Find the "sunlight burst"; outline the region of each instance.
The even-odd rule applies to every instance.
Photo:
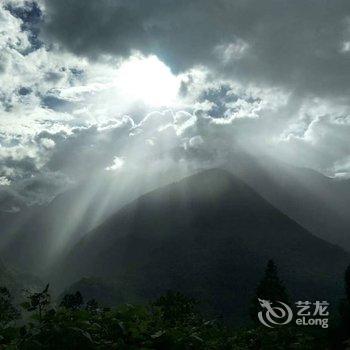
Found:
[[[156,56],[153,55],[148,57],[138,56],[133,56],[122,64],[119,69],[115,81],[116,85],[121,89],[126,98],[133,100],[138,100],[143,102],[148,105],[156,107],[163,106],[170,106],[176,99],[180,84],[179,80],[164,63],[159,60]]]

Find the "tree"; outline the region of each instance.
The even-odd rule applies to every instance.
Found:
[[[95,299],[91,299],[87,301],[86,306],[86,310],[90,311],[91,312],[95,312],[97,311],[99,307],[98,303]]]
[[[334,349],[343,349],[346,341],[350,343],[349,335],[350,333],[350,264],[346,270],[344,275],[345,291],[346,297],[340,300],[339,307],[340,321],[338,326],[333,336],[334,342]]]
[[[79,309],[83,304],[83,298],[80,292],[78,291],[74,294],[66,294],[60,304],[61,307],[66,307],[64,308],[75,310],[75,309]]]
[[[258,312],[261,308],[259,303],[259,299],[267,300],[273,302],[281,301],[288,304],[289,300],[288,294],[285,287],[283,283],[280,279],[278,275],[278,271],[276,266],[273,260],[269,260],[266,267],[264,275],[262,279],[258,285],[250,310],[250,315],[253,320],[256,321]]]
[[[18,311],[12,304],[12,298],[9,291],[6,287],[0,287],[0,328],[2,328],[12,321],[13,321],[18,318],[19,318],[20,315]]]
[[[39,320],[41,321],[43,316],[43,313],[47,308],[50,305],[51,299],[50,295],[48,291],[49,287],[48,283],[45,288],[42,292],[30,293],[28,293],[28,302],[22,303],[22,307],[28,311],[37,311]]]
[[[350,265],[349,265],[346,270],[345,273],[345,288],[347,300],[350,305]]]
[[[197,303],[194,299],[188,297],[178,292],[171,291],[167,291],[166,294],[161,296],[157,301],[152,304],[156,307],[161,311],[162,322],[169,324],[184,323],[193,321],[197,315],[196,309]]]

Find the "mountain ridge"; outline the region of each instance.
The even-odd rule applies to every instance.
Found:
[[[332,297],[341,293],[341,276],[350,258],[345,251],[316,237],[269,203],[242,181],[225,170],[209,169],[143,195],[123,208],[91,232],[72,249],[58,275],[68,284],[85,277],[94,277],[117,281],[136,293],[140,299],[148,299],[156,296],[168,289],[179,289],[207,302],[208,307],[225,314],[235,312],[248,302],[267,260],[273,258],[277,261],[289,286],[296,297]],[[228,299],[230,294],[243,299],[243,304]],[[229,309],[224,310],[223,305]]]

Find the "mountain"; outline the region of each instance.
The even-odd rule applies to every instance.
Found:
[[[205,308],[228,318],[239,318],[244,314],[268,259],[274,259],[281,271],[281,275],[296,300],[335,300],[342,292],[342,275],[350,259],[350,255],[337,247],[319,239],[274,207],[238,178],[223,170],[212,168],[146,194],[124,207],[81,240],[72,250],[62,263],[56,275],[56,284],[67,285],[84,277],[93,277],[116,282],[125,288],[126,297],[130,292],[140,300],[154,298],[167,289],[177,290],[201,300]]]
[[[158,174],[153,177],[141,176],[144,174],[109,174],[99,175],[93,174],[84,182],[59,195],[47,204],[29,207],[15,198],[11,197],[9,192],[1,192],[0,199],[0,255],[5,263],[16,268],[45,278],[50,272],[50,268],[86,234],[127,203],[148,191],[187,175],[180,172]],[[349,205],[350,201],[350,181],[329,178],[309,169],[295,167],[267,157],[255,157],[243,152],[237,152],[224,164],[225,168],[246,183],[259,194],[278,209],[317,236],[350,251],[350,236],[348,232],[350,225]]]
[[[255,157],[247,154],[237,153],[232,157],[231,161],[227,162],[225,168],[241,179],[277,208],[311,232],[321,238],[350,251],[350,236],[349,232],[350,222],[350,180],[330,178],[310,169],[297,167],[266,157]]]
[[[27,206],[24,202],[20,205],[16,202],[17,211],[10,212],[4,209],[9,202],[12,206],[13,201],[8,195],[3,198],[4,203],[0,201],[0,255],[7,264],[13,266],[17,269],[35,274],[45,278],[49,273],[51,268],[59,258],[87,233],[124,205],[147,191],[166,183],[172,178],[177,178],[176,174],[165,174],[157,177],[157,183],[144,179],[142,174],[128,174],[123,175],[95,174],[88,178],[77,186],[73,186],[55,197],[51,202],[40,205]]]

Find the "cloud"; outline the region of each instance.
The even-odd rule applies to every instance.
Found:
[[[307,111],[309,119],[301,116],[298,123],[295,124],[292,129],[286,132],[282,141],[283,142],[279,142],[280,151],[283,157],[287,158],[292,162],[296,162],[301,165],[319,170],[331,176],[340,176],[344,177],[350,170],[349,162],[348,162],[350,150],[350,139],[346,136],[350,131],[350,125],[349,110],[343,111],[339,108],[337,112],[333,110],[333,114],[316,114],[316,116],[312,116],[312,112],[316,113],[322,107],[318,106],[316,110],[308,109]]]
[[[109,166],[105,168],[108,171],[114,171],[118,170],[122,168],[124,164],[124,160],[122,158],[115,156],[113,160],[113,163]]]
[[[235,1],[220,0],[215,2],[207,0],[173,1],[112,1],[52,0],[46,2],[46,23],[45,32],[50,40],[55,40],[74,53],[94,58],[107,53],[127,58],[135,49],[145,54],[156,54],[176,71],[183,71],[198,65],[204,65],[237,79],[244,81],[296,89],[301,93],[324,95],[346,94],[349,92],[348,53],[344,48],[349,40],[349,24],[350,4],[342,0],[337,0],[330,3],[313,0],[306,3],[301,0],[286,2],[271,0],[262,2],[257,0]]]
[[[121,176],[130,173],[143,173],[147,167],[155,178],[160,174],[217,165],[226,161],[239,149],[257,155],[267,154],[297,165],[311,167],[329,175],[345,178],[349,175],[349,78],[348,69],[350,33],[349,4],[339,0],[331,3],[299,0],[290,2],[249,0],[241,1],[169,1],[54,0],[34,2],[6,0],[0,8],[0,24],[3,29],[0,34],[0,184],[3,197],[8,199],[7,211],[25,204],[44,203],[72,184],[79,184],[88,177]]]
[[[9,186],[11,183],[11,181],[4,176],[0,176],[0,186]]]

